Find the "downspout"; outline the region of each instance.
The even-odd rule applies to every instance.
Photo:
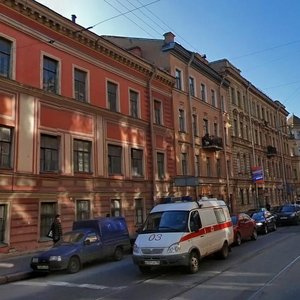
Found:
[[[282,127],[279,122],[279,111],[281,107],[279,103],[278,102],[278,106],[276,110],[277,128],[279,136],[279,141],[281,148],[280,146],[281,155],[282,173],[283,179],[282,177],[283,187],[283,203],[287,203],[287,184],[285,168],[284,159],[284,151],[283,142]]]
[[[227,204],[231,212],[232,212],[232,203],[230,203],[230,191],[229,172],[227,162],[227,147],[225,141],[227,140],[226,137],[226,132],[224,128],[224,116],[226,112],[224,108],[225,103],[222,104],[222,98],[221,91],[223,84],[227,75],[225,73],[222,77],[222,79],[219,86],[219,93],[218,97],[220,100],[220,109],[222,129],[222,135],[224,152],[225,164],[226,179],[227,195]]]
[[[153,67],[153,71],[148,81],[148,90],[150,106],[150,133],[151,137],[152,155],[152,162],[156,162],[156,153],[155,148],[156,150],[155,144],[156,144],[154,132],[154,103],[152,93],[152,83],[157,73],[157,69],[154,65]],[[152,164],[152,189],[153,201],[153,205],[157,205],[156,185],[156,173],[157,163],[153,163]]]
[[[195,139],[193,129],[193,125],[192,106],[192,97],[189,83],[190,73],[190,67],[194,59],[195,55],[195,54],[193,51],[192,54],[188,63],[187,68],[187,76],[188,96],[189,106],[190,123],[189,121],[190,128],[190,132],[191,134],[193,154],[191,160],[193,172],[194,177],[196,173],[195,158]],[[198,185],[196,185],[195,188],[195,199],[197,199],[198,195]]]
[[[248,112],[250,123],[250,130],[251,138],[252,150],[253,162],[253,166],[256,166],[256,157],[255,150],[254,137],[252,120],[251,111],[250,99],[249,94],[249,90],[251,86],[251,84],[249,81],[246,91],[247,98],[246,96],[248,108]],[[255,204],[256,208],[259,208],[258,193],[258,187],[256,182],[254,182],[255,196]]]

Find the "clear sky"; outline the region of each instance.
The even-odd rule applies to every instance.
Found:
[[[74,13],[77,17],[76,22],[84,27],[95,26],[90,30],[100,35],[113,35],[162,39],[165,32],[172,31],[176,36],[175,40],[189,50],[202,54],[206,54],[208,61],[226,58],[238,68],[243,76],[273,100],[278,100],[285,105],[288,112],[300,117],[300,16],[300,0],[294,0],[83,0],[39,0],[39,2],[68,18]]]

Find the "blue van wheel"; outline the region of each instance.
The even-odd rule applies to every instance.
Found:
[[[118,261],[122,259],[123,257],[123,249],[121,247],[117,247],[115,250],[114,255],[114,260]]]

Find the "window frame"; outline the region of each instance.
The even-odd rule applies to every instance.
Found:
[[[137,119],[140,118],[140,93],[132,89],[129,89],[129,102],[130,116]],[[137,96],[135,97],[137,98],[132,98],[133,95]]]
[[[77,199],[76,202],[76,220],[83,220],[90,219],[91,217],[91,201],[88,199]],[[87,203],[87,209],[83,208],[81,210],[81,203],[83,207],[85,203],[86,205]]]
[[[176,68],[175,71],[175,88],[177,88],[179,90],[183,90],[182,79],[182,71],[180,69]]]
[[[158,125],[163,125],[163,116],[162,105],[162,101],[155,99],[154,100],[153,106],[154,112],[154,123]]]
[[[92,143],[91,141],[78,138],[74,138],[73,141],[73,163],[74,173],[83,173],[90,174],[92,171]],[[82,145],[82,150],[78,149],[79,148],[74,146],[80,143],[84,144]],[[82,169],[80,169],[80,164],[83,164]],[[86,166],[88,166],[88,170],[87,171]],[[78,157],[81,156],[83,157]]]
[[[60,60],[52,56],[45,53],[42,53],[42,78],[41,76],[42,82],[42,88],[44,91],[56,94],[60,94]],[[45,68],[45,60],[55,63],[55,71],[49,69],[49,70]],[[48,84],[46,81],[47,77],[46,75],[47,73],[50,78],[49,74],[53,74],[54,76],[54,86],[53,88],[49,88],[49,80],[51,80],[51,78],[48,79]],[[44,73],[47,72],[46,74]]]
[[[40,172],[43,173],[55,173],[59,172],[60,168],[59,169],[60,161],[60,136],[53,135],[46,133],[41,133],[40,136]],[[44,142],[43,138],[51,138],[56,140],[56,148],[52,147],[50,146],[52,145],[44,146],[43,147],[43,142]],[[44,168],[47,163],[46,161],[47,152],[50,152],[51,156],[50,161],[48,164],[50,163],[50,165],[56,165],[54,166],[56,167],[47,169],[48,168]],[[55,163],[55,159],[51,159],[53,158],[53,153],[55,157],[55,153],[56,155],[56,161]],[[44,163],[41,162],[44,161]]]
[[[50,228],[56,214],[57,214],[58,204],[57,202],[53,201],[43,201],[41,202],[40,203],[40,207],[39,216],[40,220],[39,229],[39,235],[40,239],[45,239],[47,238],[47,234]],[[48,205],[52,207],[50,210],[50,212],[43,212],[43,207],[44,205]],[[45,221],[42,220],[46,219],[45,220]]]
[[[13,151],[14,133],[14,128],[12,127],[1,125],[0,126],[0,169],[12,169],[13,161]],[[2,130],[6,130],[5,129],[9,130],[9,140],[2,139]],[[2,157],[5,157],[6,157],[7,164],[5,164],[2,162],[6,159]],[[5,156],[5,151],[7,151],[7,155]]]
[[[118,217],[122,216],[122,206],[121,199],[115,198],[117,199],[111,199],[110,202],[110,216],[114,217]],[[118,203],[118,205],[114,205],[117,203]]]
[[[77,66],[73,66],[73,87],[74,99],[76,99],[78,101],[85,103],[87,103],[89,98],[88,95],[88,71],[85,70]],[[83,80],[81,80],[75,75],[83,75]],[[80,93],[81,91],[83,94],[83,97],[79,97]],[[81,87],[83,91],[83,92],[80,90],[78,89],[79,90],[76,89]]]
[[[135,177],[144,177],[144,153],[143,149],[133,148],[131,148],[131,168],[132,176]],[[135,153],[139,155],[136,156],[134,155]],[[136,167],[139,170],[135,171]],[[140,154],[140,157],[136,157],[139,156]]]
[[[107,103],[107,107],[110,111],[115,112],[119,112],[119,90],[119,84],[111,80],[107,80],[106,83],[106,89]],[[110,87],[114,87],[114,91],[110,90]]]
[[[5,43],[6,43],[8,47],[7,47],[9,51],[5,52],[4,53],[4,48],[2,52],[1,49],[1,44],[0,45],[0,62],[5,60],[6,65],[6,67],[4,63],[3,68],[3,74],[1,70],[2,70],[1,63],[0,68],[0,76],[2,76],[9,79],[14,79],[14,74],[15,50],[14,52],[15,46],[15,41],[11,39],[6,36],[1,34],[0,37],[0,44],[1,40]]]
[[[162,180],[163,179],[166,177],[165,158],[165,153],[163,152],[159,152],[159,150],[156,154],[157,166],[157,175],[158,179]]]
[[[107,147],[108,171],[108,175],[111,176],[123,176],[123,154],[124,150],[122,146],[120,145],[112,144],[108,144]],[[118,149],[120,153],[115,152],[117,151]]]

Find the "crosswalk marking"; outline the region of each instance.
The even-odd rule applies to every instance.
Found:
[[[37,286],[41,287],[52,286],[71,287],[82,288],[98,290],[103,290],[105,289],[118,290],[124,289],[128,286],[124,286],[114,287],[106,286],[94,284],[86,284],[88,283],[78,284],[60,281],[46,281],[42,282],[36,281],[19,281],[12,284],[17,285]]]

